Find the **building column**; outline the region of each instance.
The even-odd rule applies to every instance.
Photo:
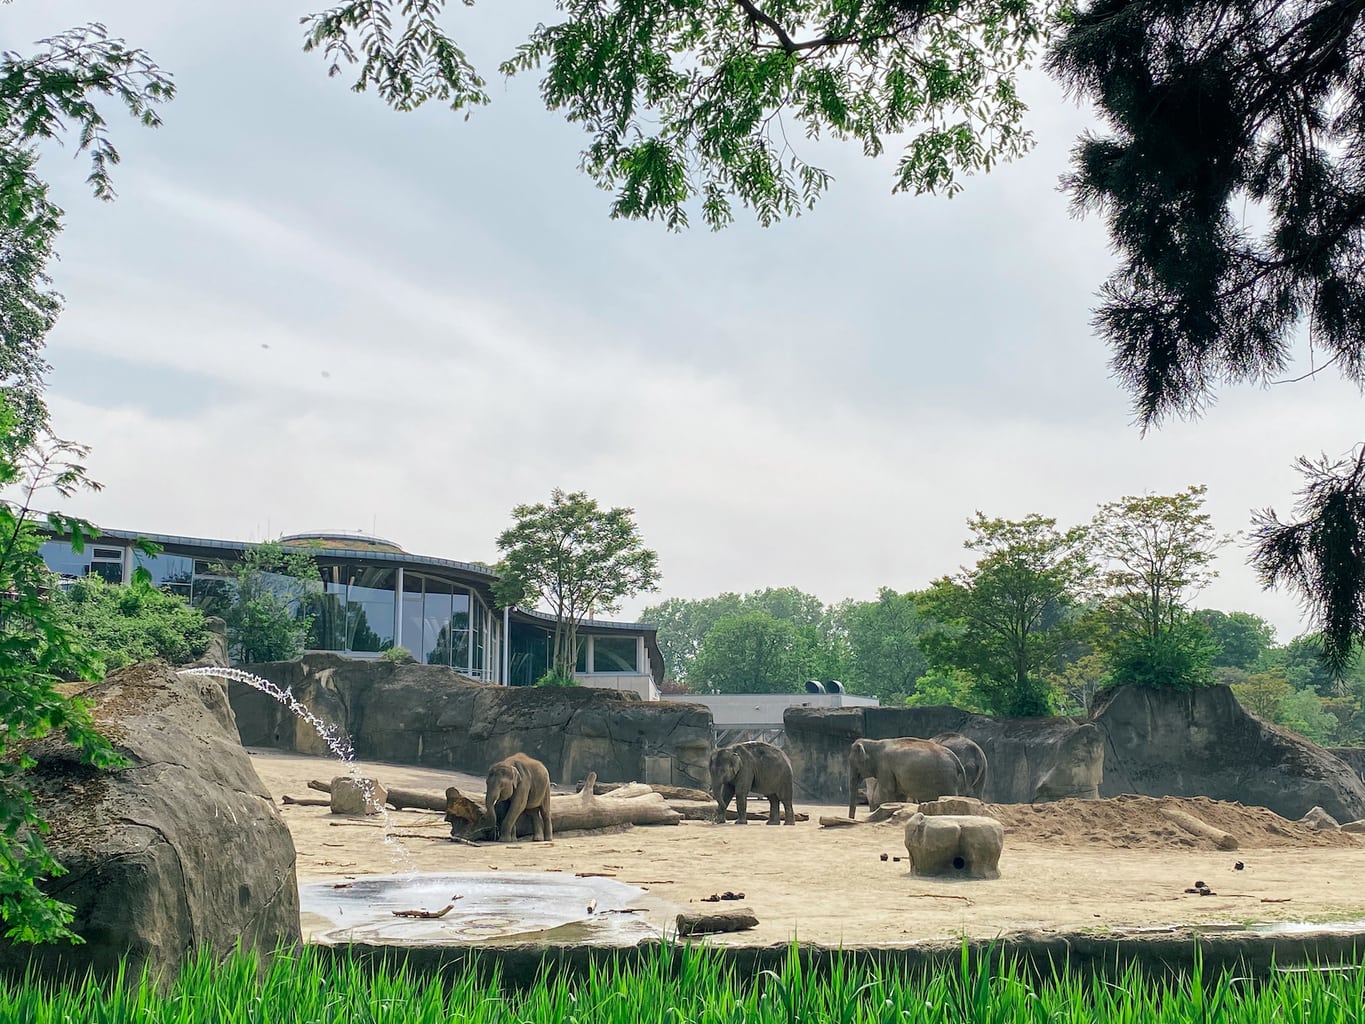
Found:
[[[393,633],[394,638],[393,647],[404,647],[402,640],[404,569],[400,566],[396,569],[395,584],[395,595]]]
[[[501,676],[499,683],[504,686],[510,685],[510,611],[509,607],[504,607],[503,614],[501,653]]]

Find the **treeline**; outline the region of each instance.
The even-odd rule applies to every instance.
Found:
[[[839,680],[853,693],[878,696],[884,704],[947,704],[998,715],[1085,714],[1098,691],[1120,683],[1182,689],[1227,682],[1247,708],[1325,745],[1355,745],[1365,740],[1365,660],[1358,657],[1335,677],[1323,659],[1321,636],[1312,633],[1277,646],[1273,626],[1251,613],[1192,608],[1190,602],[1216,575],[1211,563],[1228,538],[1217,535],[1203,508],[1205,489],[1196,485],[1174,495],[1127,497],[1102,505],[1089,523],[1065,529],[1040,514],[1013,521],[975,514],[964,546],[976,555],[975,563],[913,592],[882,588],[875,600],[830,604],[790,586],[697,599],[671,599],[645,609],[640,618],[656,625],[670,692],[803,692],[805,679]]]

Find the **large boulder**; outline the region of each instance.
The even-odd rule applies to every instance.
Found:
[[[112,975],[123,961],[134,979],[143,966],[172,977],[185,957],[206,950],[222,957],[240,944],[263,950],[300,941],[299,903],[293,842],[240,742],[224,688],[213,678],[179,676],[162,661],[126,667],[81,694],[92,703],[96,725],[130,766],[104,771],[82,765],[70,745],[53,737],[30,746],[37,763],[24,780],[35,796],[40,814],[52,825],[47,845],[69,872],[44,885],[45,891],[76,908],[72,929],[85,939],[84,945],[0,946],[0,967],[17,972],[31,959],[38,971],[51,978],[91,970],[101,976]]]
[[[1339,822],[1365,818],[1365,785],[1348,764],[1294,732],[1263,721],[1240,706],[1227,686],[1219,685],[1188,691],[1119,687],[1098,696],[1092,720],[1106,736],[1104,777],[1100,787],[1101,795],[1200,796],[1266,807],[1289,820],[1296,820],[1316,805]]]
[[[995,879],[999,877],[998,863],[1003,847],[1004,830],[999,820],[986,816],[962,815],[927,815],[922,811],[910,817],[905,826],[904,841],[911,864],[911,874],[916,876],[982,879]]]
[[[1330,753],[1342,760],[1354,771],[1358,778],[1365,782],[1365,747],[1335,747],[1326,749]]]
[[[786,750],[793,763],[798,792],[810,800],[847,800],[847,756],[852,741],[862,736],[879,739],[901,736],[928,739],[945,732],[958,732],[976,742],[987,756],[988,768],[984,800],[997,803],[1027,803],[1037,799],[1096,798],[1103,769],[1102,736],[1091,726],[1065,717],[1009,719],[979,715],[948,706],[917,707],[857,707],[833,709],[788,708],[785,714]]]
[[[710,712],[704,706],[669,702],[641,702],[633,695],[583,687],[504,687],[475,681],[444,667],[348,659],[323,653],[294,661],[249,666],[249,670],[283,689],[339,737],[349,737],[358,757],[484,774],[490,764],[521,750],[545,764],[556,782],[575,783],[594,770],[603,782],[644,779],[646,759],[668,758],[672,784],[708,787],[707,764],[714,734]],[[327,748],[314,729],[272,697],[234,681],[229,691],[243,744],[322,754]]]

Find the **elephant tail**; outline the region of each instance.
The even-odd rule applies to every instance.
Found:
[[[955,766],[956,795],[971,795],[971,785],[964,765],[957,753],[950,748],[944,747],[952,758]]]

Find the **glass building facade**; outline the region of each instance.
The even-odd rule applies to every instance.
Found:
[[[448,666],[473,678],[513,685],[532,685],[550,669],[553,623],[531,613],[515,612],[510,620],[507,679],[502,678],[504,615],[492,605],[493,573],[484,566],[410,555],[390,543],[349,535],[323,534],[282,538],[291,546],[311,549],[319,577],[294,604],[298,616],[312,616],[305,647],[310,650],[335,652],[357,657],[376,657],[395,647],[406,648],[418,662]],[[41,552],[49,568],[66,578],[97,574],[114,583],[125,582],[132,570],[145,569],[157,587],[180,596],[209,615],[223,615],[231,605],[236,585],[230,568],[247,544],[182,537],[150,536],[163,550],[153,557],[135,550],[136,535],[108,531],[102,537],[107,543],[86,543],[83,553],[72,552],[69,542],[54,540],[44,544]],[[642,626],[604,632],[600,625],[580,633],[578,673],[624,677],[653,674]],[[298,581],[266,574],[267,585],[277,581],[280,593],[298,594]]]

